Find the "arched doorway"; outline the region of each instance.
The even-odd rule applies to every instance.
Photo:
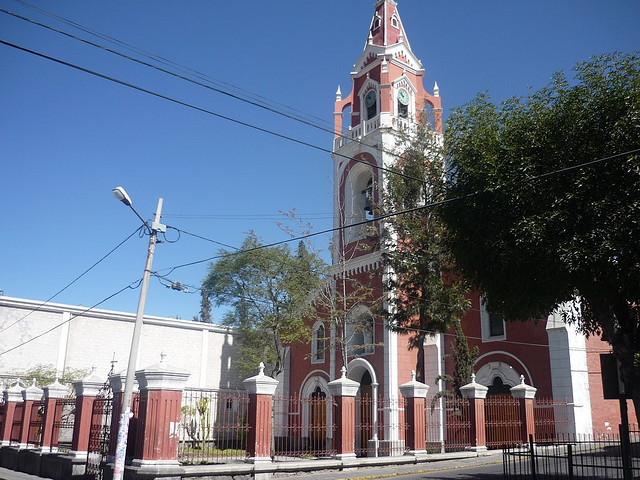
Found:
[[[312,451],[317,451],[324,450],[327,436],[327,424],[326,393],[318,386],[312,393],[309,400],[310,404],[309,412],[310,416],[309,421],[309,437],[310,447]]]
[[[355,443],[356,455],[361,456],[366,456],[367,454],[369,440],[373,439],[374,427],[374,415],[375,401],[373,391],[371,374],[366,370],[359,381],[360,385],[358,393],[356,419],[356,433]]]

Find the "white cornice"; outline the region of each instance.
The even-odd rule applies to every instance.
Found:
[[[380,251],[356,257],[347,261],[344,267],[346,270],[346,275],[353,275],[366,272],[377,269],[382,265],[382,255]],[[343,265],[339,264],[334,264],[329,269],[329,274],[335,276],[343,274]]]
[[[136,315],[132,313],[97,309],[92,309],[79,305],[71,305],[52,303],[12,297],[0,296],[0,307],[15,308],[42,312],[57,313],[69,312],[71,315],[86,318],[98,318],[107,320],[127,322],[135,322]],[[206,330],[219,333],[235,334],[235,328],[211,324],[178,319],[166,317],[150,316],[144,316],[144,324],[196,330]]]

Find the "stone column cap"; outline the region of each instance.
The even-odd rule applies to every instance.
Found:
[[[487,395],[488,389],[487,387],[475,382],[476,376],[477,375],[473,374],[471,376],[471,383],[465,385],[460,388],[460,392],[464,398],[469,399],[485,399]]]
[[[135,372],[135,377],[138,383],[140,391],[146,390],[182,391],[191,373],[186,370],[171,366],[165,360],[166,355],[162,354],[160,362]]]
[[[429,388],[429,386],[421,382],[416,381],[416,373],[413,369],[411,373],[412,380],[404,384],[399,386],[400,391],[404,398],[426,398]]]
[[[36,379],[34,378],[31,386],[23,390],[22,395],[24,401],[40,401],[43,396],[43,390],[36,386]]]
[[[126,371],[122,371],[122,372],[115,374],[110,375],[108,379],[112,389],[112,393],[123,393],[125,388],[126,380]],[[134,378],[133,388],[132,392],[135,393],[139,392],[139,387],[137,379]]]
[[[259,365],[259,371],[258,375],[245,379],[243,382],[249,394],[270,395],[274,395],[276,389],[279,382],[271,377],[264,375],[264,370],[265,366],[262,361]]]
[[[57,377],[53,383],[43,387],[43,390],[45,399],[55,399],[64,398],[69,392],[69,387],[59,383],[58,379]]]
[[[96,369],[97,368],[93,367],[91,373],[84,378],[80,380],[73,382],[73,386],[77,397],[83,396],[86,397],[94,397],[98,395],[100,391],[104,384],[104,380],[96,374]]]
[[[23,399],[22,393],[24,389],[20,385],[20,379],[18,379],[15,384],[11,387],[4,390],[3,397],[5,402],[21,402]]]
[[[355,397],[360,386],[360,384],[346,377],[346,367],[343,366],[341,370],[341,378],[332,381],[327,384],[331,394],[334,396],[351,397]]]
[[[520,378],[521,383],[518,385],[510,389],[511,394],[514,398],[523,399],[531,399],[535,398],[535,396],[537,389],[529,385],[525,384],[524,375],[521,375]]]

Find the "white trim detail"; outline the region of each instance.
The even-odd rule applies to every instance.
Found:
[[[508,352],[501,350],[496,350],[485,353],[477,358],[475,364],[477,365],[483,359],[490,356],[500,354],[514,359],[523,370],[528,378],[530,382],[531,386],[534,386],[533,378],[530,372],[524,363],[516,356]],[[476,382],[482,383],[477,376]],[[515,387],[519,382],[519,374],[518,376],[518,381],[514,385]]]

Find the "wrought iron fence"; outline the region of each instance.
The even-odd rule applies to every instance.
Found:
[[[581,436],[559,435],[558,441],[540,442],[534,443],[532,435],[528,444],[508,447],[503,450],[504,479],[550,479],[555,478],[578,479],[609,479],[638,478],[640,474],[640,444],[640,432],[632,431],[630,436],[632,441],[630,451],[626,452],[619,435],[614,434]]]
[[[566,400],[559,400],[551,398],[535,398],[534,403],[534,415],[535,437],[536,441],[553,441],[560,435],[567,433],[568,425],[568,419],[567,404]]]
[[[248,395],[244,392],[224,392],[212,390],[186,389],[183,394],[179,437],[178,460],[185,464],[206,464],[223,463],[236,460],[242,460],[246,459],[247,417]]]
[[[274,440],[272,444],[272,457],[277,461],[282,461],[306,458],[310,459],[328,457],[335,453],[333,442],[335,427],[332,417],[332,399],[322,392],[317,392],[308,398],[293,396],[275,396],[273,400],[273,424]]]
[[[70,398],[57,399],[55,405],[55,412],[50,444],[52,449],[56,449],[61,452],[69,452],[71,448],[75,418],[75,398],[69,397]]]
[[[509,445],[516,445],[523,442],[522,433],[522,420],[520,417],[520,405],[519,400],[510,396],[496,395],[487,397],[485,401],[485,418],[486,446],[489,448],[502,448]]]
[[[109,391],[108,396],[100,396],[96,398],[93,404],[90,429],[86,469],[85,474],[86,480],[102,480],[104,471],[103,473],[102,463],[106,458],[109,448],[110,437],[113,406],[113,400]]]
[[[404,454],[406,450],[406,429],[405,412],[406,402],[404,398],[385,398],[381,396],[375,397],[367,395],[356,396],[355,409],[355,454],[362,457],[367,456],[371,457],[378,456],[396,456]]]
[[[429,453],[461,451],[472,445],[472,427],[469,401],[463,398],[447,397],[443,397],[428,402],[426,409],[426,448]]]
[[[29,429],[27,437],[27,444],[37,447],[42,446],[42,433],[45,405],[45,401],[41,400],[33,403],[31,406]]]

